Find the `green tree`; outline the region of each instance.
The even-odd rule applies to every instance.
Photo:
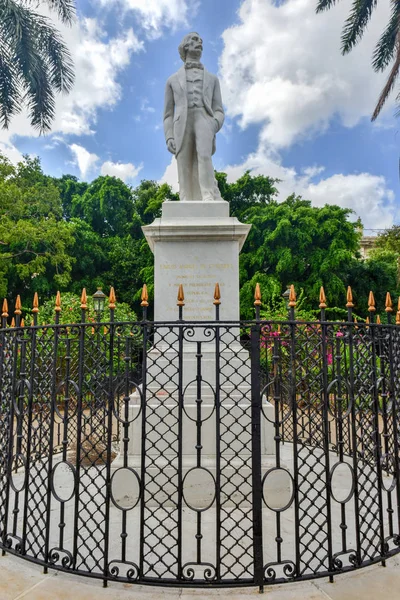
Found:
[[[74,260],[70,253],[74,240],[74,226],[62,220],[62,209],[58,190],[47,176],[43,175],[38,161],[33,161],[27,157],[14,168],[5,157],[0,156],[0,295],[10,295],[14,297],[23,290],[28,290],[32,295],[34,291],[40,291],[46,294],[54,292],[58,288],[64,289],[70,282],[72,267]]]
[[[249,235],[240,256],[241,312],[242,316],[248,318],[253,314],[252,303],[249,303],[249,289],[256,281],[260,282],[263,298],[272,298],[276,291],[278,281],[283,294],[289,284],[294,284],[298,291],[303,288],[306,299],[305,309],[316,308],[320,287],[324,286],[330,306],[341,306],[345,297],[344,275],[349,264],[354,260],[359,248],[360,235],[357,222],[350,222],[351,211],[336,206],[326,205],[322,208],[312,207],[310,202],[299,197],[292,195],[283,202],[279,202],[272,197],[262,204],[257,199],[241,213],[242,220],[252,225]]]
[[[69,51],[51,20],[33,10],[32,5],[44,4],[57,13],[62,23],[71,24],[75,13],[75,2],[70,0],[0,0],[0,125],[4,128],[8,128],[11,118],[26,105],[32,126],[42,132],[49,131],[55,114],[55,93],[68,93],[71,89],[74,81],[73,62]]]
[[[72,198],[71,216],[83,219],[89,224],[92,229],[100,235],[105,237],[117,235],[123,235],[131,224],[133,213],[133,202],[131,189],[121,180],[115,177],[109,176],[98,176],[86,189],[83,194],[75,194]]]
[[[391,63],[392,66],[386,83],[380,95],[372,116],[372,121],[377,118],[394,87],[399,74],[400,66],[400,2],[397,0],[391,0],[391,15],[387,24],[377,44],[373,55],[372,62],[373,69],[377,72],[384,71]],[[348,54],[362,38],[366,30],[374,10],[378,4],[378,0],[353,0],[351,11],[344,25],[342,36],[342,54]],[[317,8],[317,12],[329,9],[335,4],[337,0],[318,0]],[[399,95],[397,99],[399,102]]]

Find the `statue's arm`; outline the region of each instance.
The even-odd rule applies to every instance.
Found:
[[[171,84],[168,80],[167,82],[165,90],[164,115],[164,130],[166,142],[169,140],[174,138],[173,128],[174,108],[174,98]]]
[[[225,115],[223,107],[222,100],[220,85],[218,78],[216,78],[213,97],[212,108],[214,115],[214,117],[217,121],[219,126],[218,131],[221,129],[224,122]]]

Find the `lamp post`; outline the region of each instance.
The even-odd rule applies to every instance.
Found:
[[[290,294],[290,288],[291,287],[287,288],[285,292],[282,295],[282,296],[285,300],[287,303],[287,307],[288,305]]]
[[[107,296],[103,293],[101,288],[99,287],[92,297],[93,297],[94,308],[96,315],[96,316],[98,323],[101,319],[101,316],[104,311],[105,305],[105,303]]]

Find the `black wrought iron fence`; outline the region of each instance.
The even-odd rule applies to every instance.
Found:
[[[322,300],[320,320],[306,323],[295,320],[295,295],[291,291],[289,319],[278,323],[259,319],[260,297],[256,291],[256,319],[250,322],[222,322],[217,297],[215,322],[185,322],[182,299],[175,323],[149,322],[144,293],[142,322],[116,323],[112,308],[109,322],[86,324],[84,303],[80,324],[60,325],[58,309],[54,325],[38,326],[36,313],[31,327],[23,325],[19,308],[13,328],[7,327],[7,305],[3,307],[3,327],[0,331],[0,544],[1,549],[48,567],[110,581],[185,586],[260,586],[273,583],[328,576],[382,561],[400,551],[399,404],[400,327],[393,323],[390,297],[386,303],[387,324],[374,317],[375,307],[371,296],[369,322],[358,323],[353,320],[351,294],[348,298],[347,322],[327,322]]]

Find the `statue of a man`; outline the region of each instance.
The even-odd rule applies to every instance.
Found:
[[[185,64],[169,78],[166,85],[164,115],[164,130],[168,150],[176,156],[181,201],[213,201],[222,199],[218,189],[211,158],[215,151],[215,139],[224,122],[224,113],[219,82],[217,77],[206,70],[200,61],[203,48],[202,40],[198,33],[192,32],[184,37],[179,47],[179,54]]]

